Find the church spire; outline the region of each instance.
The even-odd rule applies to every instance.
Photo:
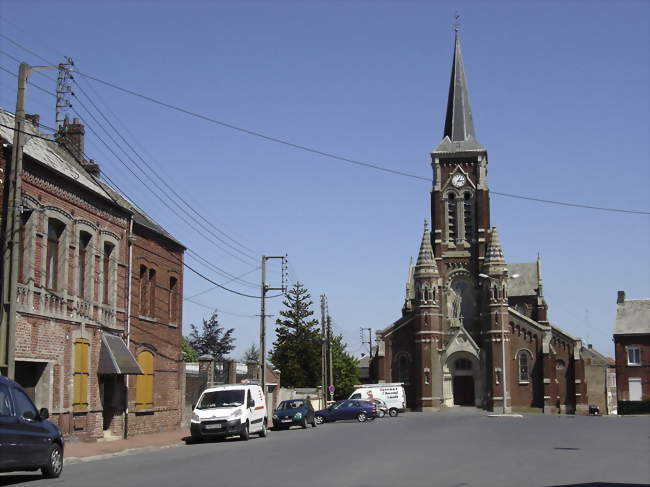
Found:
[[[483,267],[484,273],[491,276],[498,275],[504,275],[507,271],[506,263],[498,235],[496,227],[492,227],[484,262]]]
[[[428,223],[425,219],[424,224],[424,230],[417,261],[415,267],[415,277],[429,276],[433,277],[433,276],[437,277],[439,275],[436,261],[435,261],[433,249],[431,243],[431,235],[428,227]]]
[[[485,150],[476,140],[471,109],[465,76],[460,43],[459,28],[455,27],[455,42],[446,116],[443,136],[443,140],[436,151],[453,152],[481,150]]]

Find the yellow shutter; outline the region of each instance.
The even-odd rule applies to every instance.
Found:
[[[138,375],[136,381],[136,410],[144,410],[153,408],[153,385],[154,365],[153,367],[154,358],[152,352],[145,351],[138,354],[138,363],[143,371],[143,375]]]
[[[90,344],[87,339],[77,339],[74,343],[74,362],[73,385],[73,411],[86,411],[88,407],[89,350]]]

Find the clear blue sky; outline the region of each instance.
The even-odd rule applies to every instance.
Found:
[[[431,173],[429,153],[441,139],[452,54],[454,10],[461,14],[463,52],[477,136],[489,152],[489,185],[495,191],[601,206],[649,210],[649,47],[650,3],[646,2],[258,2],[41,2],[4,0],[0,5],[0,32],[57,63],[68,54],[81,71],[220,120],[326,151],[428,177]],[[383,328],[400,316],[409,257],[417,254],[423,219],[429,216],[429,183],[356,167],[246,135],[168,110],[76,76],[80,84],[103,107],[109,104],[114,123],[128,126],[127,138],[159,173],[217,226],[259,254],[289,254],[294,278],[305,282],[315,301],[325,292],[337,332],[342,332],[352,351],[360,352],[359,327]],[[589,339],[600,351],[611,355],[617,289],[624,289],[630,298],[650,297],[650,217],[539,204],[493,196],[490,209],[509,262],[533,261],[540,252],[551,321],[568,332]],[[236,276],[252,269],[216,248],[165,208],[125,170],[91,133],[87,135],[87,150],[108,174],[140,205],[192,249]],[[215,290],[195,299],[202,304],[222,310],[222,324],[236,328],[238,354],[258,337],[258,301]],[[48,126],[54,124],[54,99],[30,87],[27,111],[40,113]],[[0,71],[0,106],[14,111],[15,78]],[[0,37],[0,49],[32,64],[44,63]],[[184,327],[210,313],[208,309],[185,301]],[[212,286],[185,272],[186,297]],[[219,282],[226,280],[188,257],[186,261]],[[0,65],[15,72],[17,63],[0,53]],[[53,91],[53,82],[34,74],[32,81]],[[233,283],[235,289],[256,295],[257,290]],[[268,305],[272,314],[280,309],[277,298]],[[244,279],[260,282],[256,271]],[[277,266],[271,276],[278,280]]]

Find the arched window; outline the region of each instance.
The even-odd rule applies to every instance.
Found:
[[[530,365],[531,359],[530,355],[527,351],[523,350],[518,353],[518,359],[519,381],[521,383],[528,383],[530,380]]]
[[[475,239],[474,226],[474,199],[472,193],[468,191],[464,193],[463,207],[464,211],[464,222],[465,240],[469,242]]]
[[[112,287],[112,269],[113,267],[111,262],[113,258],[114,249],[114,245],[106,241],[104,244],[102,260],[103,262],[103,304],[112,304],[111,293]]]
[[[46,257],[46,288],[53,290],[59,290],[60,285],[59,278],[59,268],[60,258],[63,248],[62,241],[63,233],[65,229],[65,224],[58,220],[51,218],[47,220],[48,222]]]
[[[170,292],[169,301],[169,321],[172,323],[178,323],[179,319],[178,318],[179,313],[178,304],[178,289],[177,278],[173,277],[170,277],[169,286],[169,294]]]
[[[410,358],[408,353],[404,352],[399,352],[395,358],[395,368],[393,376],[395,381],[399,382],[410,383]]]
[[[77,295],[81,298],[86,298],[86,294],[87,280],[86,276],[88,272],[88,261],[90,252],[88,251],[92,237],[88,232],[82,231],[79,233],[78,250],[77,277]]]
[[[556,370],[564,370],[565,366],[565,364],[563,360],[558,359],[557,361],[556,359]]]
[[[156,271],[153,269],[149,269],[148,283],[149,285],[149,301],[150,299],[149,308],[149,312],[148,316],[152,317],[156,317]]]
[[[448,209],[448,242],[455,242],[458,234],[457,231],[457,204],[454,192],[447,195]]]
[[[455,360],[455,370],[470,370],[472,369],[472,365],[470,360],[463,358]]]
[[[138,354],[137,359],[139,365],[142,370],[143,374],[137,376],[136,383],[136,410],[147,410],[153,408],[153,391],[154,369],[154,357],[153,353],[147,350]]]
[[[148,306],[149,302],[148,293],[148,284],[147,280],[148,274],[146,266],[141,265],[139,274],[140,296],[140,301],[139,312],[141,316],[148,316]]]

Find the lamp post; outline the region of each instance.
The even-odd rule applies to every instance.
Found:
[[[503,413],[507,413],[507,376],[506,369],[505,346],[505,335],[504,320],[500,318],[501,332],[502,363],[503,406]],[[499,280],[485,274],[479,273],[478,276],[479,278],[492,280],[497,281]],[[519,274],[514,274],[508,278],[511,279],[519,278]]]

